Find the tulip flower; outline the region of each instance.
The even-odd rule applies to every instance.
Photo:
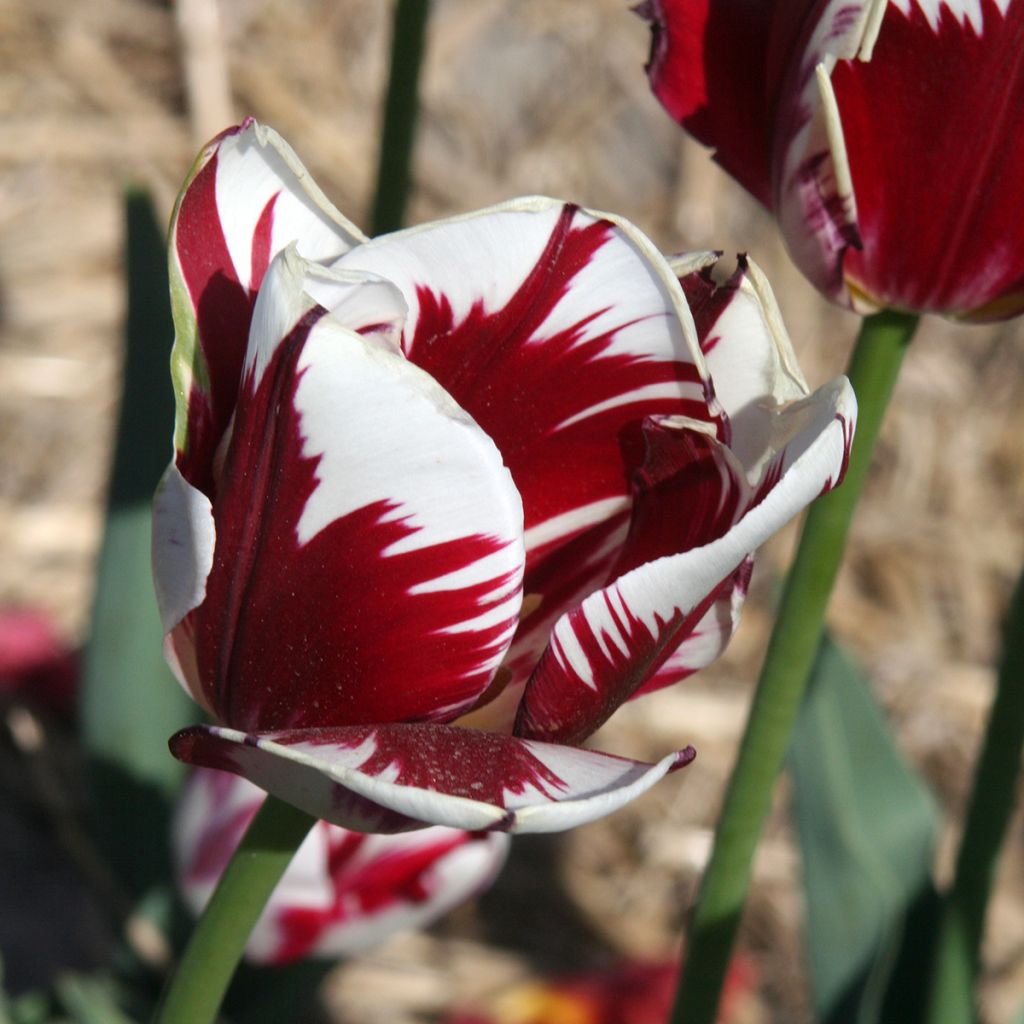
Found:
[[[1024,0],[767,0],[754,4],[728,0],[648,0],[639,10],[652,22],[653,40],[648,70],[653,90],[668,112],[697,139],[714,148],[717,162],[777,215],[793,260],[816,287],[833,300],[865,314],[883,308],[915,312],[935,312],[976,320],[997,320],[1024,311],[1024,147],[1019,127],[1024,114]]]
[[[171,738],[172,753],[188,763],[232,771],[315,817],[358,831],[395,832],[433,823],[468,830],[555,831],[608,814],[693,758],[686,747],[651,765],[579,746],[629,697],[675,682],[714,659],[734,631],[756,546],[843,475],[856,405],[843,377],[809,394],[763,279],[751,265],[717,286],[711,255],[670,266],[635,227],[618,218],[537,196],[368,241],[330,205],[288,146],[271,130],[249,121],[222,134],[202,152],[178,201],[171,228],[170,257],[176,340],[171,364],[178,400],[174,456],[154,502],[154,572],[171,668],[216,724],[191,727]],[[704,326],[696,328],[678,273],[703,303]]]
[[[319,821],[303,842],[270,899],[249,938],[246,955],[255,964],[285,964],[305,957],[334,958],[364,951],[400,931],[427,925],[485,888],[494,880],[506,857],[510,838],[500,833],[470,833],[436,826],[395,836],[357,834]],[[241,777],[200,768],[191,775],[179,800],[173,832],[176,872],[184,900],[196,914],[201,912],[244,832],[265,798],[265,793]]]

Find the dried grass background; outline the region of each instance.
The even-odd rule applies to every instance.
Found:
[[[166,215],[196,149],[224,118],[253,114],[285,135],[341,210],[364,224],[372,189],[391,6],[371,0],[221,0],[220,24],[181,34],[172,6],[144,0],[0,0],[0,604],[47,608],[70,639],[80,640],[86,626],[119,378],[121,293],[121,189],[130,180],[149,185]],[[751,252],[769,274],[809,380],[817,384],[842,369],[858,320],[825,305],[789,264],[770,220],[669,122],[646,89],[646,27],[618,0],[437,0],[430,29],[411,221],[472,209],[519,194],[544,192],[626,215],[667,251],[710,247]],[[938,872],[946,878],[981,725],[991,696],[998,623],[1024,554],[1024,332],[1020,323],[980,330],[928,320],[914,343],[886,427],[829,618],[868,667],[904,749],[929,778],[950,815]],[[559,838],[517,839],[514,860],[495,892],[425,935],[402,937],[334,972],[325,990],[328,1006],[346,1024],[431,1020],[446,1007],[535,974],[543,963],[562,969],[607,962],[614,953],[659,957],[677,950],[681,919],[699,873],[770,623],[769,601],[794,541],[790,529],[763,551],[742,628],[721,663],[676,689],[624,709],[597,740],[603,748],[646,757],[690,741],[701,753],[696,764],[617,815]],[[749,1022],[807,1020],[798,869],[782,786],[759,860],[742,944],[759,961],[762,991],[745,1013]],[[989,1022],[1006,1022],[1024,999],[1024,866],[1021,813],[1016,815],[1000,873],[985,949],[984,1006]],[[218,60],[231,83],[227,110],[217,99]],[[189,102],[185,69],[211,84]]]

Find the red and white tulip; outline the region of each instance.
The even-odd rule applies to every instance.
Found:
[[[397,932],[426,926],[488,886],[499,873],[507,854],[509,837],[500,833],[476,833],[433,827],[395,836],[356,833],[319,821],[303,842],[259,918],[248,941],[245,957],[257,964],[283,964],[308,957],[335,958],[369,949]],[[173,833],[176,873],[184,901],[197,916],[204,909],[220,876],[266,794],[243,778],[200,768],[193,773],[180,796]]]
[[[888,308],[986,320],[1004,319],[1024,311],[1024,138],[1024,0],[648,0],[638,8],[652,22],[653,40],[648,72],[655,93],[671,115],[697,139],[715,149],[715,160],[777,215],[792,257],[811,282],[831,299],[864,313]]]
[[[189,692],[219,724],[185,729],[170,741],[177,758],[235,772],[319,818],[359,831],[393,832],[435,823],[468,830],[554,831],[608,814],[693,758],[689,747],[650,765],[578,747],[630,696],[675,682],[714,659],[734,631],[756,546],[842,476],[853,430],[855,400],[844,378],[809,394],[762,276],[746,263],[718,286],[707,254],[671,266],[635,227],[618,218],[537,196],[367,241],[333,209],[277,134],[250,121],[221,135],[201,154],[176,207],[171,236],[171,275],[177,337],[172,362],[178,400],[174,458],[157,493],[154,516],[154,568],[170,663]]]

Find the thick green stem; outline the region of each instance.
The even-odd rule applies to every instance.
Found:
[[[812,504],[783,593],[775,625],[717,827],[713,848],[689,925],[685,967],[672,1018],[674,1024],[714,1024],[719,998],[749,885],[754,852],[770,807],[772,791],[786,752],[823,629],[825,610],[844,551],[846,537],[868,470],[880,428],[908,343],[918,322],[915,316],[885,312],[864,319],[848,371],[859,405],[857,430],[845,482]]]
[[[158,1008],[153,1024],[211,1024],[214,1020],[252,929],[272,892],[315,820],[303,812],[269,795],[239,845],[196,927]]]
[[[390,74],[384,111],[375,198],[371,221],[371,234],[375,236],[398,229],[403,225],[410,180],[409,171],[418,114],[418,81],[424,46],[430,0],[396,0],[392,32]]]
[[[966,1024],[975,1018],[973,990],[977,971],[986,910],[998,856],[1014,806],[1024,744],[1024,577],[1022,573],[1009,608],[1004,635],[1003,658],[997,680],[997,688],[974,777],[952,888],[945,896],[935,956],[928,1024]]]

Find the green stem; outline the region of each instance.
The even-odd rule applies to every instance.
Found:
[[[847,533],[868,471],[878,434],[907,346],[918,321],[914,315],[884,312],[865,318],[847,371],[860,405],[855,439],[844,484],[815,501],[808,513],[796,557],[786,582],[776,621],[718,823],[713,848],[689,926],[685,966],[672,1018],[674,1024],[713,1024],[749,883],[754,852],[769,810],[774,783],[781,768],[823,629],[825,610],[843,554]]]
[[[274,888],[316,819],[269,795],[241,841],[196,927],[158,1008],[153,1024],[209,1024],[214,1020],[252,929]]]
[[[1024,741],[1024,577],[1022,573],[1010,605],[1005,627],[1003,657],[997,680],[997,688],[976,768],[951,890],[945,895],[936,949],[927,1024],[966,1024],[974,1019],[973,987],[977,972],[986,911],[998,855],[1014,806]]]
[[[403,223],[410,182],[409,170],[418,114],[418,81],[424,46],[430,0],[398,0],[395,8],[392,32],[390,74],[384,111],[375,198],[371,221],[371,236],[397,230]]]

